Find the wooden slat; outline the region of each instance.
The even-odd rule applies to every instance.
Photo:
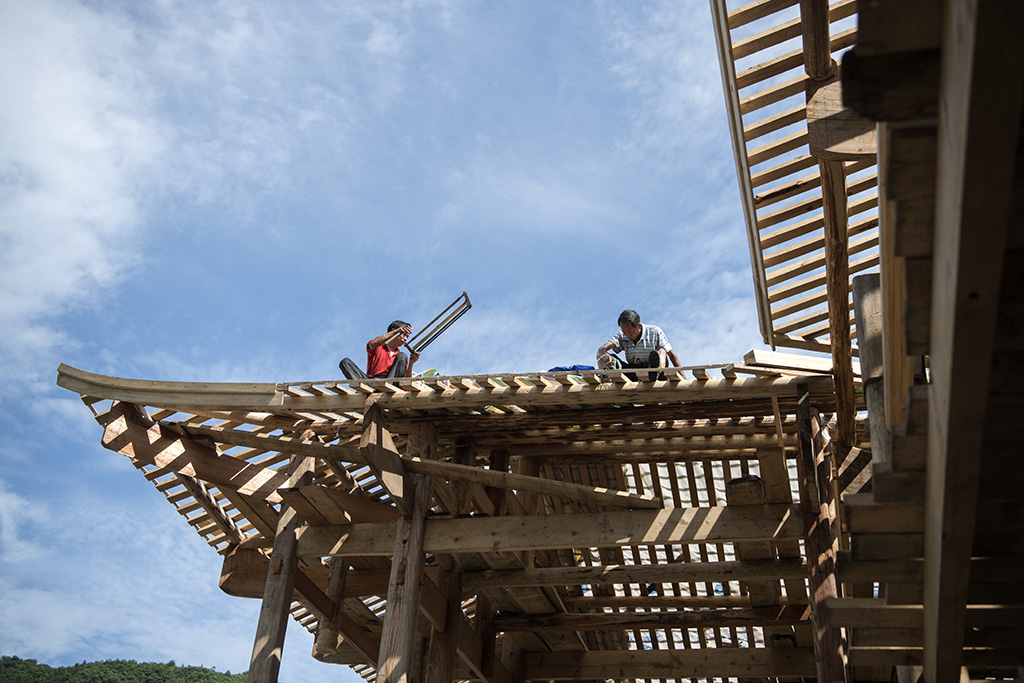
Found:
[[[796,50],[767,61],[738,73],[736,80],[738,89],[743,89],[801,66],[803,62],[803,50]],[[853,28],[834,34],[830,42],[831,51],[835,52],[851,46],[856,42],[857,29]]]
[[[728,28],[734,29],[798,4],[799,0],[755,0],[728,13]]]

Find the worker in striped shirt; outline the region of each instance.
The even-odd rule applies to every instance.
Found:
[[[627,309],[620,314],[617,321],[620,329],[613,337],[599,347],[597,354],[598,367],[602,369],[611,368],[651,368],[680,367],[681,363],[662,329],[654,325],[641,323],[639,314],[634,310]],[[650,381],[657,380],[659,372],[649,372]],[[616,353],[622,353],[625,358],[620,358]],[[635,380],[635,376],[630,374],[630,378]]]

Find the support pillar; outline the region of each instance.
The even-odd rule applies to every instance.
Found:
[[[297,570],[296,546],[297,542],[296,532],[301,523],[299,516],[287,503],[282,502],[270,562],[249,670],[247,683],[276,683],[278,676]],[[312,456],[293,456],[290,463],[288,487],[298,487],[312,483],[315,460]]]
[[[424,569],[423,541],[426,515],[431,501],[431,482],[429,476],[412,475],[413,484],[410,511],[396,522],[395,541],[377,671],[377,683],[411,683],[413,656],[418,631],[419,591]],[[428,425],[418,425],[410,432],[407,453],[418,455],[431,448],[432,428]]]

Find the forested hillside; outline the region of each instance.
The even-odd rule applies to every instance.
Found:
[[[173,661],[168,663],[140,663],[133,660],[112,660],[96,662],[86,662],[65,667],[53,667],[28,659],[22,659],[12,656],[1,656],[0,661],[0,683],[245,683],[246,673],[233,674],[229,672],[223,673],[201,667],[175,665]]]

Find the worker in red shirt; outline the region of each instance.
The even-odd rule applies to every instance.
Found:
[[[408,339],[411,334],[411,324],[401,320],[394,320],[388,327],[386,332],[368,341],[366,345],[367,359],[367,368],[364,373],[350,358],[343,358],[338,365],[347,379],[393,378],[411,376],[414,363],[419,359],[419,353],[412,351],[409,357],[399,349]]]

